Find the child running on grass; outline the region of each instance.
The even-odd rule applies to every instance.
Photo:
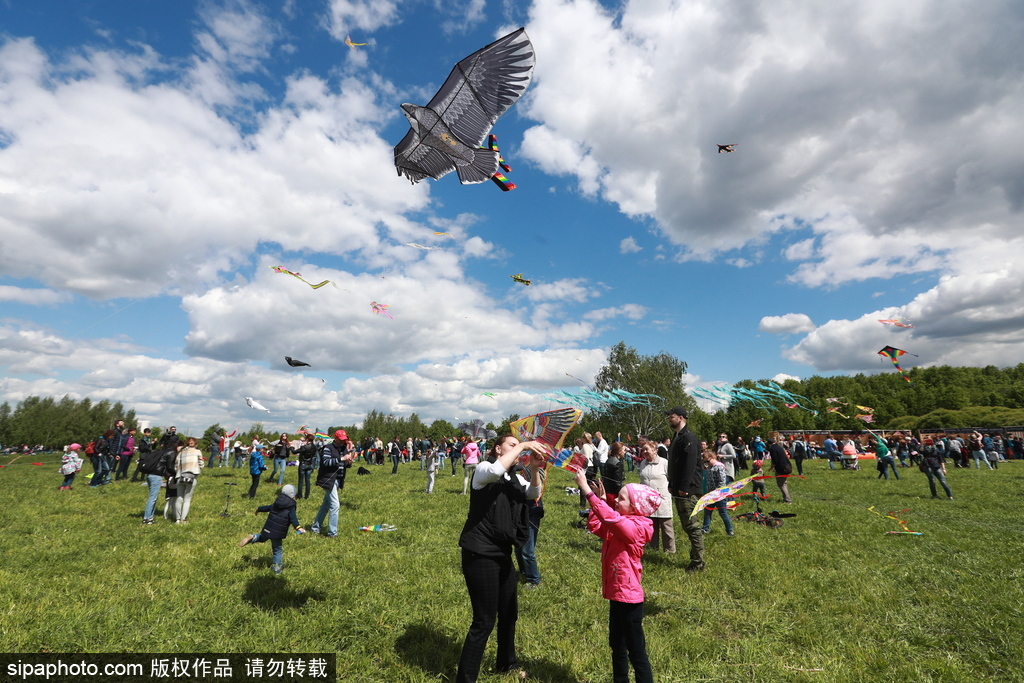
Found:
[[[251,534],[239,541],[239,546],[243,547],[251,543],[259,543],[271,540],[273,561],[272,568],[275,574],[281,574],[283,570],[283,540],[287,535],[289,525],[293,526],[300,534],[306,532],[299,524],[296,512],[296,500],[297,493],[294,485],[285,485],[273,504],[258,507],[255,514],[270,513],[262,530],[257,534]]]
[[[79,443],[73,443],[68,446],[68,450],[62,457],[62,464],[59,471],[65,477],[59,490],[71,490],[75,476],[82,466],[83,462],[79,455],[81,447]]]
[[[629,664],[632,663],[637,683],[653,683],[654,679],[647,653],[643,628],[644,602],[645,598],[641,583],[643,569],[641,562],[645,545],[652,539],[653,523],[649,517],[657,510],[661,502],[661,494],[648,486],[632,483],[625,485],[616,497],[608,496],[606,501],[604,488],[599,479],[594,481],[595,494],[588,483],[585,469],[576,473],[576,483],[592,509],[588,519],[588,530],[604,540],[601,553],[603,597],[610,601],[609,618],[609,644],[612,650],[613,683],[628,683]]]

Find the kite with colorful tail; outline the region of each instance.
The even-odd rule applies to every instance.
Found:
[[[511,173],[511,167],[507,164],[502,156],[498,147],[496,135],[488,134],[488,148],[498,154],[499,169],[494,174],[491,179],[501,190],[506,192],[515,189],[517,186],[501,173]]]

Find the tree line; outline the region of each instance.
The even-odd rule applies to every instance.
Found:
[[[745,437],[780,430],[936,429],[941,428],[1018,426],[1024,424],[1024,363],[1008,368],[945,366],[909,369],[910,384],[891,370],[874,375],[818,376],[781,382],[783,389],[802,398],[797,408],[787,408],[780,402],[771,410],[741,403],[704,411],[687,392],[683,378],[688,363],[666,352],[645,356],[621,341],[610,350],[608,362],[601,368],[588,391],[603,392],[617,389],[656,397],[647,405],[610,405],[601,410],[588,410],[566,440],[571,443],[585,432],[602,431],[606,439],[635,439],[638,434],[658,439],[671,435],[663,411],[679,405],[690,411],[690,429],[701,436],[719,432]],[[0,445],[38,444],[56,448],[75,441],[85,444],[112,426],[115,419],[123,419],[129,428],[137,425],[134,409],[126,410],[120,402],[31,396],[12,407],[6,402],[0,405]],[[343,428],[356,444],[377,436],[387,443],[392,437],[439,440],[463,435],[456,424],[440,418],[425,424],[416,412],[406,417],[371,409],[361,424],[320,426],[307,424],[308,429],[330,433]],[[280,433],[267,431],[258,421],[232,438],[249,444],[253,438],[274,442]],[[200,447],[208,451],[221,426],[212,424],[198,437]],[[498,424],[488,423],[485,427],[506,434],[510,423],[521,416],[512,414]],[[865,413],[858,405],[872,409],[870,424],[854,416]],[[751,387],[768,380],[744,380],[737,385]],[[153,427],[153,438],[160,439],[161,427]],[[758,426],[747,426],[760,419]]]

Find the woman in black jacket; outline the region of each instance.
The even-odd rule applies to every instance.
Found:
[[[308,498],[311,490],[311,475],[316,467],[317,448],[314,442],[315,434],[308,433],[303,437],[303,442],[296,451],[299,459],[298,474],[298,498]]]
[[[496,666],[498,671],[514,671],[519,669],[514,647],[515,625],[518,614],[517,591],[517,576],[512,559],[512,549],[526,542],[529,532],[527,499],[536,500],[542,492],[541,473],[549,447],[537,442],[521,442],[514,436],[509,435],[498,438],[485,460],[477,464],[471,486],[468,518],[459,541],[462,552],[462,568],[472,605],[473,619],[463,646],[456,678],[457,683],[471,683],[477,680],[483,656],[489,636],[497,621],[498,635]],[[527,482],[514,468],[523,450],[531,451],[531,481]]]
[[[268,483],[273,483],[274,476],[278,475],[277,485],[282,485],[284,481],[287,458],[294,450],[290,445],[288,434],[282,434],[278,442],[273,446],[274,466],[271,475],[269,476]]]
[[[602,470],[602,480],[606,493],[616,496],[624,485],[625,474],[622,459],[624,457],[625,447],[622,442],[617,441],[612,444],[609,455],[605,463],[601,466]]]

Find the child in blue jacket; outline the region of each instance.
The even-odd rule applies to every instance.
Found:
[[[261,450],[254,448],[250,456],[249,462],[250,468],[250,473],[252,481],[249,491],[249,498],[253,500],[260,480],[260,475],[267,469]]]

